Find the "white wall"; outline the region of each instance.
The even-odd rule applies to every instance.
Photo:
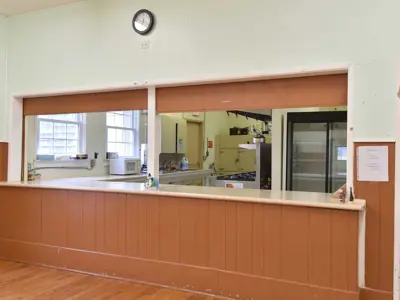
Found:
[[[384,137],[394,138],[395,106],[396,97],[392,94],[393,80],[387,80],[387,76],[394,76],[390,66],[400,51],[400,41],[397,30],[400,26],[398,15],[400,1],[346,0],[331,1],[309,0],[300,1],[282,0],[263,1],[259,0],[186,1],[174,0],[169,1],[145,0],[132,1],[124,0],[91,0],[64,6],[10,17],[9,28],[9,94],[60,90],[148,81],[197,80],[212,77],[238,77],[314,68],[344,63],[355,64],[354,89],[355,104],[354,111],[354,138],[380,139]],[[157,25],[153,33],[145,38],[134,33],[131,27],[131,18],[135,11],[144,7],[153,11],[157,19]],[[384,113],[385,117],[378,125],[364,120],[375,117],[375,112]],[[150,41],[149,49],[141,49],[142,41]]]
[[[349,114],[351,114],[354,128],[353,136],[355,141],[392,141],[396,140],[396,123],[397,93],[400,82],[400,70],[399,66],[400,50],[398,57],[393,59],[386,59],[379,61],[373,61],[361,64],[355,64],[352,75],[350,79],[352,83],[351,89],[351,93],[355,102],[353,107],[349,108]]]
[[[8,101],[6,101],[7,65],[6,61],[7,37],[7,20],[5,16],[0,15],[0,142],[3,140],[7,140],[7,135],[8,137],[7,131],[8,125],[6,122],[8,119],[8,114],[6,113],[8,109]]]

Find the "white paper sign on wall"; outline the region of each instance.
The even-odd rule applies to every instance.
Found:
[[[388,146],[361,146],[357,148],[357,181],[382,182],[389,182],[389,173]]]

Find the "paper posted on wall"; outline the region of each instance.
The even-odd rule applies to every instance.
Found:
[[[389,182],[389,168],[388,153],[388,146],[361,146],[357,148],[357,181],[383,182]]]
[[[225,183],[225,188],[243,188],[244,184],[243,186],[243,183],[237,183],[227,182],[229,183]]]

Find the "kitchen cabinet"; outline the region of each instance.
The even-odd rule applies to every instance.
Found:
[[[173,117],[167,116],[162,116],[161,119],[161,153],[175,153],[176,151],[175,140],[176,142],[176,130],[175,126],[176,122]]]
[[[256,171],[256,152],[240,148],[238,144],[243,144],[252,143],[253,136],[247,135],[229,136],[227,135],[221,136],[216,137],[216,159],[215,161],[218,172],[223,175],[227,174]]]
[[[184,119],[177,119],[176,125],[177,123],[177,140],[176,138],[177,145],[176,149],[178,154],[186,154],[187,150],[187,121]]]
[[[240,159],[240,155],[238,151],[239,150],[234,149],[222,148],[217,153],[218,157],[216,160],[216,165],[219,173],[221,174],[225,174],[236,173],[241,172],[239,164]]]
[[[256,170],[256,152],[251,150],[241,149],[226,149],[222,148],[219,152],[218,164],[218,168],[221,174],[226,174],[246,172],[251,172]]]
[[[186,153],[187,133],[187,129],[186,120],[175,117],[169,116],[161,116],[161,153],[175,153],[184,154]]]
[[[239,168],[240,172],[251,172],[255,170],[256,170],[256,163],[257,165],[256,156],[256,151],[250,151],[246,149],[240,149],[239,151],[238,149],[239,155]]]

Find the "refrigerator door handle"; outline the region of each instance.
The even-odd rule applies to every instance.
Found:
[[[327,174],[326,180],[327,182],[327,192],[330,193],[332,192],[332,161],[333,155],[332,146],[333,142],[332,135],[333,123],[328,123],[327,132],[327,165],[326,163],[327,170],[326,174]]]

